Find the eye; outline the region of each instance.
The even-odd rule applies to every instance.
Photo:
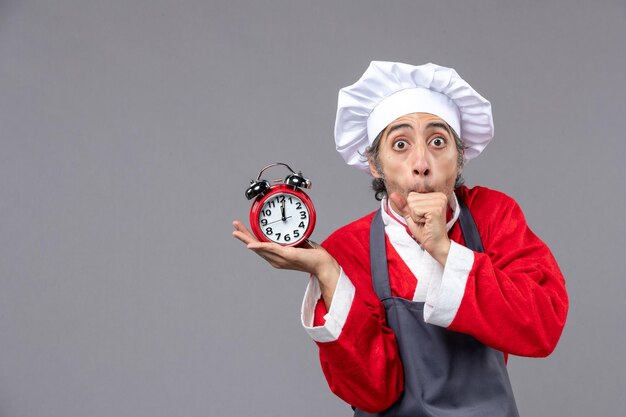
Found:
[[[441,148],[445,147],[446,143],[446,139],[442,137],[434,137],[430,142],[430,144],[434,146],[436,148]]]
[[[394,142],[392,148],[393,149],[397,151],[401,151],[407,148],[408,146],[408,142],[405,140],[398,140]]]

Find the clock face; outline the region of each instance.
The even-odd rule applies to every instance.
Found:
[[[270,195],[263,203],[258,214],[258,224],[263,235],[270,241],[284,245],[291,245],[303,239],[309,227],[311,220],[311,214],[309,208],[302,199],[295,195],[290,193],[278,193]]]

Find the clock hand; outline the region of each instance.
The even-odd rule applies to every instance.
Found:
[[[285,221],[293,216],[289,216],[283,219],[276,220],[272,222],[267,223],[267,225],[270,225],[276,223],[280,221]]]
[[[285,207],[285,200],[283,199],[281,207],[281,213],[282,219],[280,220],[284,221],[286,220]]]

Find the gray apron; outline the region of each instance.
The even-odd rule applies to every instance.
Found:
[[[380,209],[372,221],[370,235],[370,253],[373,284],[376,293],[384,305],[388,324],[395,334],[404,371],[404,391],[396,402],[384,412],[372,414],[356,409],[354,416],[432,417],[519,417],[502,353],[481,343],[471,336],[426,323],[423,318],[424,303],[391,296],[385,246],[385,234]],[[459,221],[467,248],[483,253],[482,243],[471,215],[464,203],[459,198],[460,212]]]

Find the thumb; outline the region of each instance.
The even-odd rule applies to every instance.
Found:
[[[405,217],[410,216],[410,212],[408,209],[408,204],[407,200],[405,196],[397,192],[393,192],[389,197],[398,211],[401,216]]]
[[[419,244],[421,241],[422,226],[415,222],[414,222],[412,218],[410,216],[406,216],[405,219],[407,223],[407,226],[412,235],[412,236]]]
[[[419,241],[420,231],[420,226],[412,219],[410,211],[407,200],[405,196],[397,192],[393,192],[389,197],[399,212],[405,219],[407,223],[408,228],[411,233],[413,238]]]

